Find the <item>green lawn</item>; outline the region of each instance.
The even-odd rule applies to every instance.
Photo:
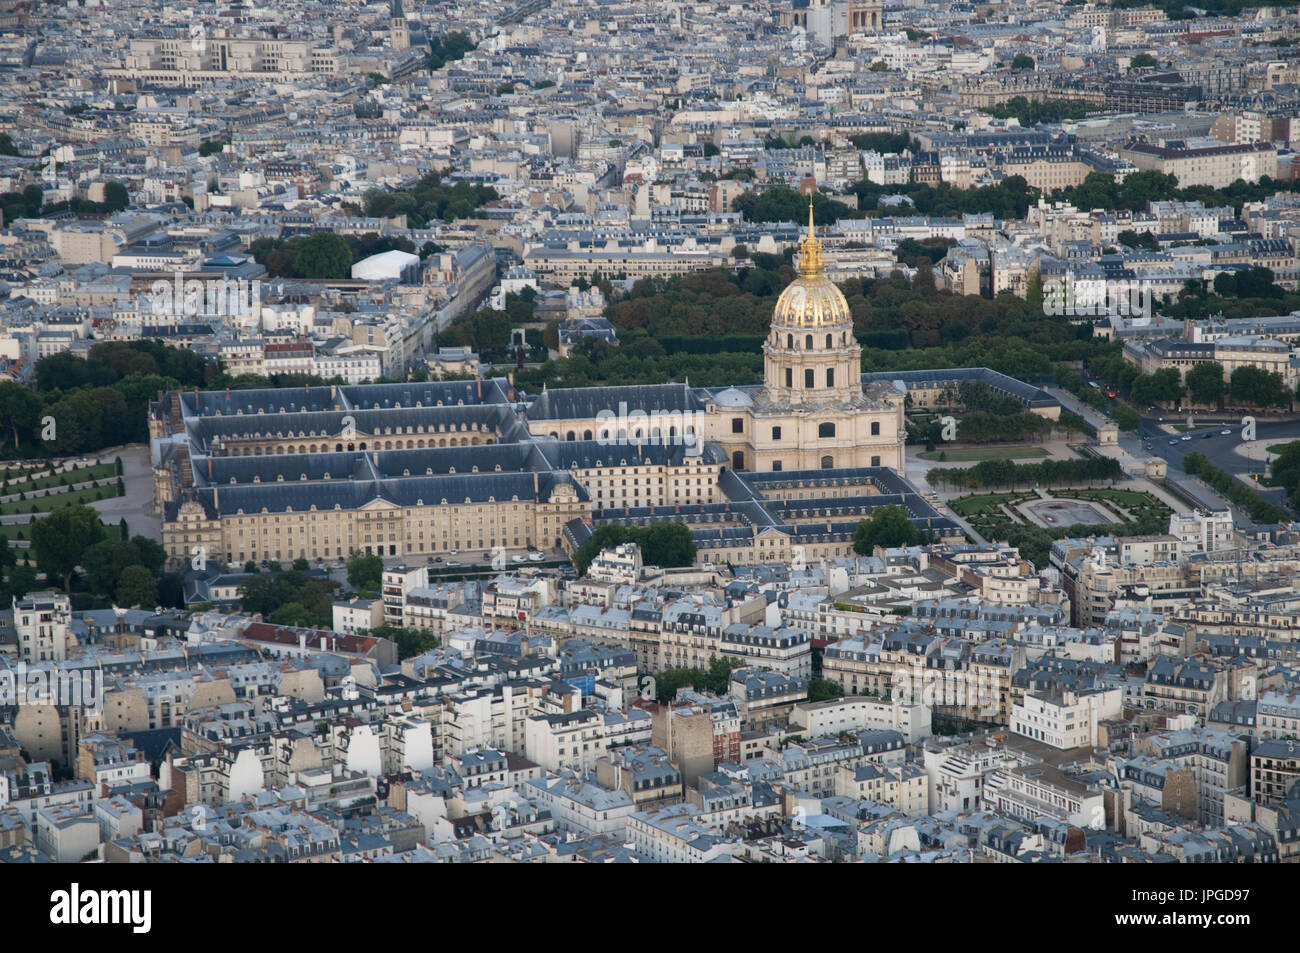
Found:
[[[116,475],[116,468],[113,463],[85,467],[59,474],[54,474],[34,479],[17,478],[6,480],[7,486],[0,486],[0,495],[5,495],[85,482],[107,479]]]
[[[1291,441],[1287,442],[1270,445],[1266,448],[1266,451],[1271,454],[1280,454],[1288,445],[1297,441]]]
[[[948,502],[948,507],[960,516],[965,517],[977,516],[983,514],[996,514],[1002,518],[999,505],[1029,498],[1023,493],[1008,493],[1004,494],[990,494],[966,497]]]
[[[68,504],[87,503],[120,495],[115,480],[97,488],[86,488],[75,492],[71,491],[22,500],[13,500],[0,505],[0,515],[34,514],[38,515]]]
[[[1048,451],[1040,447],[1014,446],[1010,447],[962,448],[947,450],[924,451],[918,455],[922,460],[939,461],[942,453],[944,462],[976,462],[994,459],[1036,459],[1048,457]]]

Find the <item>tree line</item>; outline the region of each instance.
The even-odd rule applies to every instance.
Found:
[[[1034,463],[1018,464],[1008,460],[986,460],[968,468],[932,468],[927,474],[927,482],[963,488],[1017,487],[1023,485],[1060,485],[1123,478],[1124,474],[1118,460],[1102,457],[1089,457],[1069,460],[1046,460]]]
[[[1221,494],[1247,511],[1253,521],[1266,524],[1282,522],[1286,517],[1285,511],[1267,500],[1229,473],[1215,466],[1202,454],[1193,452],[1183,456],[1182,467],[1186,473],[1200,478]]]

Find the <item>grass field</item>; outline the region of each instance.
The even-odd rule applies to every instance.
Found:
[[[1271,454],[1279,454],[1291,443],[1296,441],[1287,442],[1270,445],[1266,447],[1266,451]]]
[[[62,493],[58,493],[25,500],[13,500],[0,505],[0,515],[8,515],[29,514],[38,515],[66,505],[81,503],[87,503],[120,495],[115,480],[107,485]]]
[[[969,517],[992,513],[1001,514],[1000,505],[1026,499],[1033,494],[1017,493],[1008,493],[1004,494],[991,494],[967,497],[951,501],[947,506],[961,517]]]
[[[16,474],[6,478],[0,485],[0,496],[51,488],[64,485],[108,479],[116,475],[116,468],[114,464],[108,463],[73,470],[32,479]]]
[[[944,462],[977,462],[994,459],[1040,459],[1049,456],[1048,451],[1040,447],[1014,446],[1013,447],[959,448],[947,450],[924,451],[917,456],[928,461],[939,461],[942,453]]]

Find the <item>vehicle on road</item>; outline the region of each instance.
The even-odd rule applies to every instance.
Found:
[[[1176,439],[1172,439],[1168,441],[1169,446],[1176,446],[1180,442]]]
[[[1192,436],[1185,433],[1180,439],[1185,442],[1192,440]]]
[[[1220,435],[1227,436],[1232,434],[1232,429],[1224,429],[1219,432]]]
[[[545,558],[544,554],[540,552],[532,552],[528,557],[529,560],[536,561],[540,561]]]

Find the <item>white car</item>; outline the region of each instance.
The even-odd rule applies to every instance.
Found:
[[[461,563],[454,561],[449,561],[445,564],[449,567],[457,567],[461,565]]]
[[[449,552],[449,555],[453,556],[458,555],[458,550],[454,549]]]
[[[517,563],[524,561],[525,557],[522,555],[514,555],[512,558],[513,561]]]
[[[1224,429],[1219,432],[1220,435],[1229,436],[1234,432],[1230,429]]]
[[[545,558],[544,553],[536,552],[529,555],[528,559],[532,561],[540,561]]]

